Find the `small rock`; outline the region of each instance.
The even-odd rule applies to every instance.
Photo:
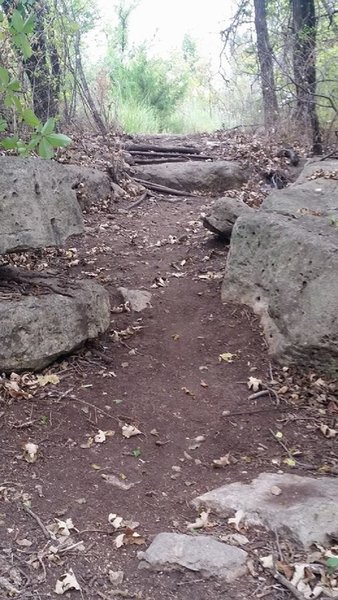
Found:
[[[131,309],[135,312],[140,312],[149,307],[151,307],[151,301],[152,293],[142,290],[138,290],[130,289],[122,287],[119,287],[118,290],[122,295],[124,302],[128,302]]]
[[[198,572],[207,577],[215,576],[229,582],[246,573],[246,560],[248,555],[244,550],[222,543],[209,536],[203,535],[194,536],[190,535],[171,533],[159,533],[145,552],[138,552],[138,557],[142,562],[138,566],[158,570],[186,568],[194,572]]]
[[[117,571],[109,570],[108,575],[109,580],[112,585],[117,586],[122,584],[123,582],[124,576],[124,572],[122,571]]]
[[[255,209],[251,208],[238,198],[224,197],[215,201],[208,214],[205,215],[203,219],[203,225],[212,232],[217,234],[226,241],[230,240],[233,227],[238,217],[245,214],[253,213]]]

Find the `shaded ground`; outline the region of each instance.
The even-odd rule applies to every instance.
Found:
[[[113,308],[111,329],[104,339],[45,371],[58,374],[61,383],[40,388],[31,399],[3,397],[0,404],[1,452],[0,500],[1,554],[19,570],[21,598],[57,597],[53,592],[56,580],[71,567],[83,591],[70,593],[70,597],[101,598],[186,599],[193,593],[196,600],[230,598],[286,598],[288,594],[270,580],[251,576],[231,586],[188,573],[155,574],[138,570],[137,551],[147,546],[131,544],[116,549],[115,541],[118,534],[107,520],[110,512],[139,524],[136,530],[147,545],[158,531],[187,531],[186,525],[196,519],[196,511],[188,504],[193,497],[224,483],[238,480],[249,481],[259,472],[291,469],[283,460],[294,454],[301,463],[291,467],[295,473],[335,472],[337,460],[333,439],[325,439],[318,430],[320,418],[331,425],[337,405],[327,406],[327,387],[322,389],[317,377],[296,381],[288,371],[272,369],[257,321],[245,308],[220,304],[220,289],[227,249],[201,227],[199,216],[207,204],[204,198],[182,200],[174,204],[151,200],[127,214],[122,201],[109,212],[98,205],[86,215],[87,236],[72,240],[64,250],[31,255],[36,267],[47,265],[74,275],[94,277],[110,290]],[[83,540],[83,546],[55,555],[34,515],[46,526],[58,519],[71,518],[78,531],[72,537],[74,544]],[[138,314],[124,310],[117,286],[149,290],[152,294],[152,307]],[[274,394],[249,401],[247,383],[250,376],[269,381],[273,373],[279,404]],[[252,558],[269,553],[277,542],[258,530],[247,531]],[[38,461],[30,465],[22,457],[22,445],[29,440],[39,445]],[[108,571],[124,570],[125,580],[116,590],[109,581]],[[216,526],[208,532],[217,536],[233,530],[226,522],[214,519]],[[135,425],[142,433],[127,440],[121,433],[123,424]],[[221,469],[213,468],[213,461],[229,453],[229,465]],[[100,430],[113,431],[102,444],[90,441]],[[129,488],[122,491],[102,477],[112,475]],[[284,449],[272,434],[282,430]],[[33,516],[24,511],[23,502],[29,500]],[[231,353],[232,363],[219,358],[223,353]],[[290,544],[286,551],[291,555],[295,551]]]

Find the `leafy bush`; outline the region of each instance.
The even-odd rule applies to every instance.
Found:
[[[30,152],[35,151],[43,158],[48,159],[54,156],[55,148],[66,146],[72,141],[67,136],[55,132],[56,124],[56,118],[50,118],[43,124],[31,108],[27,108],[22,100],[22,91],[20,81],[11,75],[9,70],[0,64],[0,105],[14,114],[16,122],[29,128],[31,132],[26,141],[20,138],[16,133],[0,139],[0,144],[3,148],[15,150],[22,156],[27,156]],[[2,0],[0,0],[0,24],[2,24],[1,39],[8,37],[13,48],[22,54],[24,61],[32,55],[32,49],[29,36],[34,30],[34,13],[26,14],[24,3],[19,5],[12,13],[11,17],[7,19],[1,9]],[[5,117],[0,114],[0,134],[5,133],[10,127]]]

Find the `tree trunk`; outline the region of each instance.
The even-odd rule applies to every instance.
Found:
[[[255,24],[257,40],[257,51],[260,68],[260,75],[263,101],[265,126],[269,128],[275,124],[278,113],[278,107],[273,68],[273,58],[272,49],[270,45],[267,25],[266,4],[266,0],[254,0],[255,14]]]
[[[293,8],[293,29],[294,33],[293,64],[297,103],[294,117],[296,122],[302,124],[306,128],[310,128],[312,140],[312,149],[314,154],[322,154],[322,141],[319,122],[316,107],[316,38],[317,28],[316,23],[315,4],[314,0],[293,0],[292,4]]]

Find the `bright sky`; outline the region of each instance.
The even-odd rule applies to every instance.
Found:
[[[234,11],[234,0],[140,0],[139,6],[132,12],[130,19],[130,42],[137,44],[148,40],[154,52],[163,55],[173,48],[180,48],[184,34],[189,33],[198,43],[199,51],[204,57],[218,60],[218,56],[222,46],[220,39],[219,32],[226,27],[229,19]],[[118,4],[118,0],[97,0],[97,4],[105,25],[109,23],[114,24],[115,13],[114,6]],[[89,42],[92,58],[97,57],[104,52],[104,43],[99,44],[97,33],[95,43]]]

